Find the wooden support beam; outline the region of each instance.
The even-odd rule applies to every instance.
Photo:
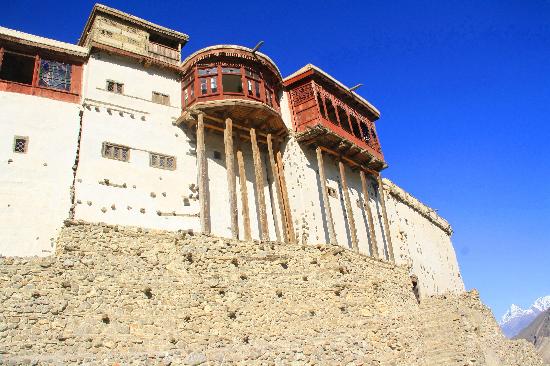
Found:
[[[292,217],[290,207],[288,194],[282,158],[282,155],[279,147],[278,146],[276,155],[277,165],[280,181],[281,189],[283,200],[285,215],[287,230],[288,239],[290,243],[295,243],[296,241],[293,225]]]
[[[243,220],[244,234],[244,240],[252,240],[251,231],[248,198],[247,185],[247,181],[244,160],[240,143],[237,153],[237,161],[239,173],[239,178],[241,198]]]
[[[231,231],[233,239],[238,239],[239,234],[238,221],[237,195],[236,192],[236,179],[234,167],[233,135],[232,126],[232,120],[228,117],[225,122],[224,139],[225,151],[226,165],[230,211]]]
[[[326,185],[326,177],[324,167],[324,163],[322,153],[322,149],[317,146],[316,150],[319,172],[322,194],[322,196],[327,226],[329,234],[329,240],[330,244],[336,245],[337,244],[332,213],[330,205],[328,193]]]
[[[272,138],[271,134],[268,134],[267,137],[268,151],[269,157],[273,178],[275,184],[278,206],[282,223],[283,229],[283,241],[288,244],[288,229],[286,217],[284,207],[279,174],[274,155]]]
[[[339,168],[343,194],[344,194],[345,206],[348,219],[348,223],[351,237],[352,244],[352,248],[356,251],[358,251],[358,246],[355,222],[352,209],[346,178],[345,171],[345,167],[342,161],[340,159],[338,163],[339,164]]]
[[[379,257],[377,244],[374,227],[374,222],[369,202],[369,197],[367,181],[365,173],[366,172],[360,171],[360,176],[362,187],[363,194],[364,198],[364,205],[367,215],[369,229],[370,239],[370,250],[371,256],[377,258]]]
[[[258,146],[255,129],[250,129],[251,142],[252,148],[254,168],[255,172],[256,188],[256,200],[259,213],[260,234],[261,240],[265,241],[269,240],[269,235],[267,217],[265,200],[264,189],[264,180],[262,164],[260,151]]]
[[[210,221],[208,193],[208,170],[205,150],[204,131],[204,117],[202,114],[198,114],[197,121],[197,143],[196,150],[197,154],[198,170],[199,201],[200,205],[200,214],[201,232],[205,234],[210,234]]]
[[[391,262],[395,262],[392,243],[391,239],[391,235],[389,227],[389,224],[385,202],[383,185],[380,173],[377,176],[378,187],[378,191],[381,205],[384,224],[386,241],[387,243],[388,258]]]

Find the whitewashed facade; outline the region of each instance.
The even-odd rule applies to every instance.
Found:
[[[4,168],[0,173],[0,195],[3,204],[0,213],[0,256],[50,255],[54,252],[57,233],[66,218],[166,230],[201,231],[197,146],[196,113],[211,113],[189,107],[186,83],[189,60],[180,63],[181,51],[188,36],[98,4],[87,22],[79,47],[3,29],[0,33],[0,55],[32,46],[42,48],[37,57],[46,58],[54,54],[63,62],[75,63],[75,56],[83,61],[77,72],[73,65],[73,83],[70,98],[55,89],[41,87],[34,78],[24,90],[13,87],[19,83],[1,77],[18,78],[3,70],[0,56],[0,125],[3,131],[0,146]],[[255,76],[243,67],[241,72],[250,96],[263,98],[262,110],[280,121],[279,131],[258,128],[261,140],[259,162],[254,162],[250,140],[239,119],[235,119],[235,149],[243,152],[246,192],[242,191],[239,172],[236,167],[238,233],[239,238],[245,238],[244,206],[248,200],[251,239],[262,238],[256,172],[261,169],[267,217],[266,229],[270,240],[284,241],[289,236],[304,244],[330,243],[315,148],[296,140],[289,92],[283,88],[276,93],[266,78],[261,94],[254,84]],[[394,257],[395,263],[410,266],[421,296],[463,291],[464,287],[450,238],[452,232],[449,225],[432,211],[389,181],[383,180],[389,231],[385,227],[383,211],[376,180],[368,178],[369,207],[373,217],[373,230],[378,250],[374,253],[360,177],[356,166],[346,166],[346,177],[359,252],[388,261]],[[208,125],[205,134],[209,223],[211,235],[232,237],[225,143],[222,130]],[[343,187],[336,158],[326,155],[324,161],[327,188],[331,189],[329,200],[338,244],[354,250],[349,215],[343,196]],[[198,74],[196,92],[213,94],[203,108],[222,108],[216,92],[236,71],[220,67],[217,82]],[[220,46],[234,51],[233,58],[257,63],[249,54],[259,59],[263,67],[269,67],[281,86],[283,81],[274,63],[266,56],[244,47]],[[274,175],[266,145],[266,134],[274,134],[282,156],[282,178]],[[14,151],[15,137],[27,138],[26,152]],[[213,47],[204,50],[213,58],[229,56]],[[289,198],[281,197],[276,183],[283,182]],[[247,108],[259,108],[259,101],[250,101],[240,103]],[[200,51],[190,57],[199,61],[194,70],[202,70]],[[182,123],[182,115],[191,120],[190,124]],[[67,53],[73,58],[69,61],[63,61]],[[335,87],[344,87],[335,80]]]

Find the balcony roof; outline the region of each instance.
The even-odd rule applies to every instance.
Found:
[[[107,14],[122,20],[141,27],[152,33],[159,34],[177,42],[182,45],[186,44],[189,39],[188,35],[153,23],[143,19],[121,11],[101,4],[95,4],[89,16],[81,36],[78,42],[79,45],[83,45],[86,37],[89,31],[95,17],[99,13]]]
[[[88,48],[83,47],[68,43],[62,42],[47,38],[30,34],[15,30],[3,27],[0,27],[0,39],[27,46],[43,49],[54,52],[61,53],[82,58],[86,58],[89,52]]]
[[[318,67],[312,64],[308,64],[303,67],[285,78],[283,80],[285,86],[288,86],[301,79],[310,75],[314,74],[318,75],[323,79],[331,84],[335,85],[339,90],[353,99],[361,105],[368,109],[372,113],[376,119],[380,118],[380,111],[369,102],[365,99],[356,93],[352,91],[350,91],[348,87]]]
[[[203,53],[210,53],[217,50],[227,49],[231,49],[248,52],[252,54],[252,49],[244,46],[234,45],[213,45],[215,46],[210,46],[199,50],[193,53],[187,57],[185,59],[181,64],[183,67],[194,58]],[[268,63],[274,70],[278,78],[282,81],[282,76],[280,71],[276,64],[266,55],[258,51],[254,53],[259,59],[262,59]]]

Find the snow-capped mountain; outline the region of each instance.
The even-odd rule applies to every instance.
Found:
[[[550,295],[538,298],[528,309],[524,309],[514,304],[512,304],[509,310],[503,315],[499,324],[504,334],[509,338],[511,338],[519,333],[524,328],[530,324],[539,314],[550,308]]]

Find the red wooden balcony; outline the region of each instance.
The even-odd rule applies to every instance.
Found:
[[[280,115],[280,98],[282,87],[282,79],[278,70],[268,57],[259,53],[254,53],[248,48],[237,46],[213,46],[196,52],[187,58],[183,63],[184,77],[182,83],[182,105],[183,113],[187,110],[200,110],[207,113],[216,119],[229,117],[245,125],[279,135],[286,134],[286,129]]]
[[[365,100],[345,87],[336,80],[313,65],[308,65],[285,79],[284,84],[290,95],[290,102],[293,118],[293,124],[297,140],[302,143],[320,146],[324,149],[359,165],[379,171],[387,167],[376,131],[374,123],[380,116],[378,110]]]

